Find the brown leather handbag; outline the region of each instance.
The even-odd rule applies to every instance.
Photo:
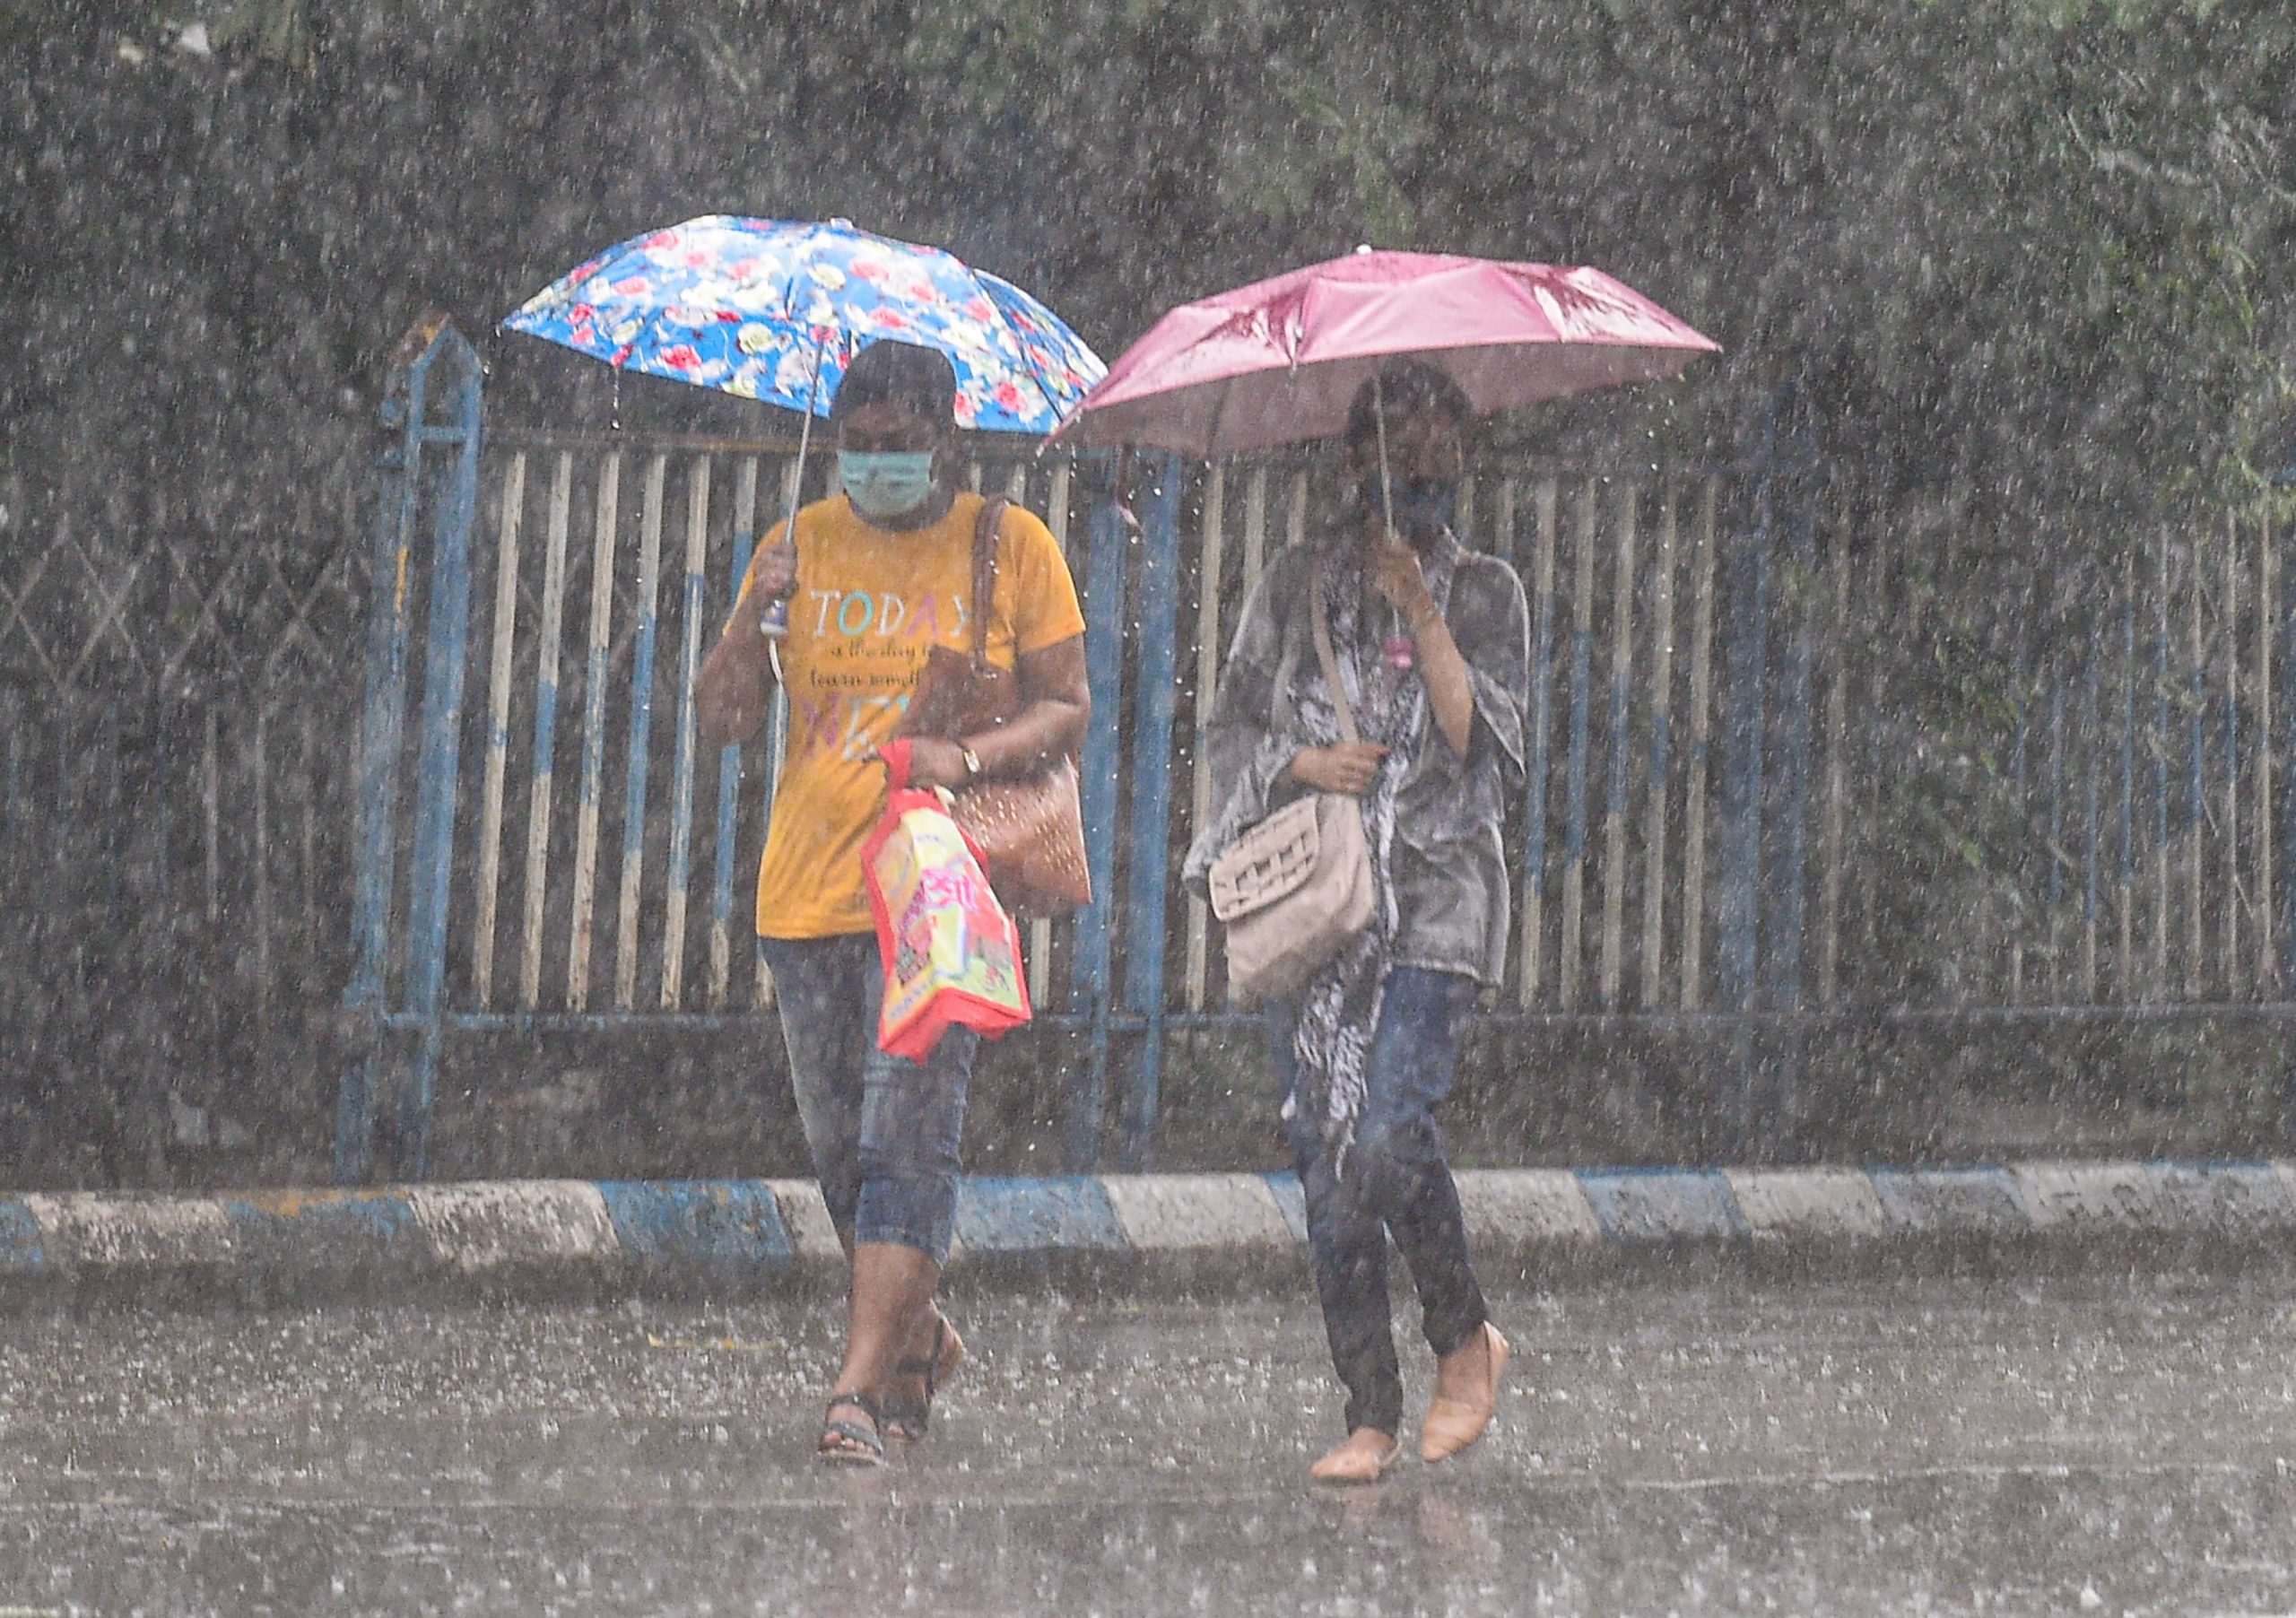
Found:
[[[1075,759],[1067,756],[1030,775],[979,780],[953,792],[953,816],[981,848],[993,889],[1008,909],[1018,915],[1058,916],[1091,904],[1091,890],[1083,831],[1079,778]],[[985,652],[995,588],[1002,517],[1011,502],[1000,497],[985,501],[977,521],[973,544],[971,642],[970,652],[934,646],[895,735],[952,739],[996,728],[1015,718],[1024,705],[1017,674],[990,664]]]

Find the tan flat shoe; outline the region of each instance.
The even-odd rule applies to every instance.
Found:
[[[1420,1452],[1424,1461],[1437,1462],[1455,1456],[1479,1440],[1495,1413],[1497,1387],[1510,1351],[1508,1343],[1494,1326],[1484,1324],[1490,1371],[1482,1396],[1473,1400],[1438,1397],[1432,1400],[1423,1425]]]
[[[1402,1442],[1370,1429],[1361,1429],[1314,1464],[1311,1477],[1322,1483],[1368,1483],[1376,1482],[1401,1456]]]

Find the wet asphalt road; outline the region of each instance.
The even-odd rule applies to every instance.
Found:
[[[1335,1493],[1303,1478],[1338,1420],[1309,1301],[1110,1306],[977,1294],[958,1311],[976,1354],[944,1396],[932,1439],[879,1474],[823,1471],[806,1459],[835,1346],[829,1305],[523,1307],[19,1316],[0,1325],[0,1615],[335,1614],[1855,1613],[2296,1612],[2296,1277],[2284,1274],[2009,1283],[1944,1280],[1789,1286],[1744,1280],[1505,1294],[1496,1307],[1518,1351],[1498,1431],[1466,1458],[1433,1468],[1410,1461],[1374,1490]],[[1412,1343],[1413,1408],[1424,1401],[1427,1359]]]

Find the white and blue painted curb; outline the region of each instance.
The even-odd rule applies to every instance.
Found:
[[[170,1280],[289,1293],[308,1285],[504,1280],[637,1284],[657,1279],[753,1283],[842,1266],[836,1238],[815,1186],[805,1180],[618,1182],[535,1180],[345,1190],[291,1190],[199,1196],[119,1193],[29,1194],[0,1198],[0,1279],[107,1286]],[[2296,1162],[2065,1162],[1955,1168],[1466,1170],[1457,1177],[1472,1240],[1481,1248],[1587,1255],[1699,1246],[1766,1248],[1892,1241],[2187,1238],[2264,1242],[2296,1234]],[[1289,1271],[1305,1238],[1300,1189],[1292,1175],[1220,1174],[966,1179],[961,1185],[953,1269],[988,1259],[1132,1258]]]

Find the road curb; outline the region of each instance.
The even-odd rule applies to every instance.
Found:
[[[170,1196],[137,1193],[25,1194],[0,1199],[0,1277],[20,1287],[132,1292],[148,1286],[272,1295],[419,1283],[628,1288],[658,1284],[749,1287],[834,1280],[843,1261],[819,1192],[809,1180],[663,1182],[531,1181]],[[2257,1244],[2296,1231],[2296,1162],[2041,1161],[1962,1167],[1465,1170],[1457,1177],[1472,1241],[1480,1250],[1584,1261],[1681,1250],[1830,1251],[1916,1243],[2055,1244],[2169,1240]],[[1299,1186],[1289,1175],[1215,1174],[971,1179],[961,1182],[954,1274],[1045,1266],[1290,1281],[1300,1273],[1303,1221]]]

